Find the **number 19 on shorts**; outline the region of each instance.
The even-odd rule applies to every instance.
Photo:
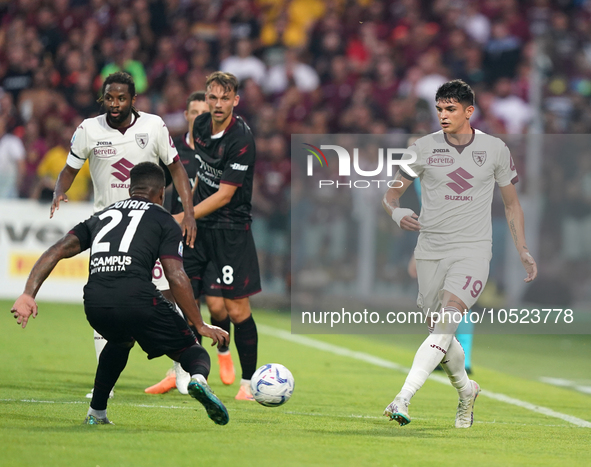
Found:
[[[478,295],[482,290],[483,285],[481,281],[477,280],[472,283],[472,287],[470,291],[471,296],[475,298],[478,296]],[[466,276],[466,283],[463,288],[463,290],[466,290],[469,286],[472,281],[472,276]]]

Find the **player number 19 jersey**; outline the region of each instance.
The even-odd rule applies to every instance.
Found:
[[[411,148],[417,152],[417,161],[409,166],[420,177],[422,205],[419,221],[421,229],[415,252],[416,259],[437,260],[449,257],[472,257],[491,258],[492,239],[491,206],[495,181],[501,188],[518,181],[517,173],[508,148],[502,140],[474,129],[473,138],[464,146],[453,145],[442,131],[419,138]],[[410,175],[402,172],[405,178],[413,179]]]

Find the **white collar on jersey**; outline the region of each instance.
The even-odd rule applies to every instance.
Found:
[[[210,139],[218,139],[222,137],[225,131],[226,130],[222,130],[222,131],[214,135],[211,135]]]

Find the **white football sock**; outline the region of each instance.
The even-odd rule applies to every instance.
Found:
[[[415,356],[411,369],[399,394],[403,398],[410,400],[426,381],[428,377],[437,366],[446,356],[457,328],[462,317],[462,313],[457,308],[448,306],[443,309],[443,321],[435,323],[433,331],[420,346]]]
[[[107,410],[96,410],[91,407],[89,407],[89,409],[87,413],[87,416],[92,415],[99,419],[103,419],[107,418]]]
[[[454,337],[448,349],[446,356],[441,362],[442,366],[449,378],[451,383],[458,391],[460,399],[466,399],[472,396],[473,389],[465,369],[465,358],[463,349],[458,340]]]
[[[98,333],[99,332],[94,331],[94,339],[95,349],[97,361],[98,361],[101,353],[107,343],[107,340]]]
[[[196,375],[191,375],[191,378],[196,380],[202,384],[207,384],[207,380],[206,379],[203,375],[199,374],[194,374]]]

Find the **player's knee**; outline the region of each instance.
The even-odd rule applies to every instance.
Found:
[[[209,369],[210,363],[210,357],[207,351],[200,345],[196,343],[190,347],[178,353],[178,358],[173,360],[180,362],[183,368],[189,368],[193,363],[198,362],[199,364],[207,366]]]
[[[132,348],[136,342],[133,340],[127,342],[113,343],[114,346],[127,350]]]
[[[225,320],[228,315],[228,312],[225,306],[223,297],[208,297],[207,301],[207,305],[211,315],[215,320],[220,321]]]
[[[443,298],[442,303],[444,309],[451,307],[456,309],[461,312],[464,312],[467,308],[466,304],[458,297],[450,292],[446,291],[445,290]]]
[[[235,324],[239,324],[248,319],[251,315],[251,314],[250,310],[233,310],[233,312],[228,311],[228,314],[232,323]]]
[[[447,306],[435,314],[431,316],[431,324],[433,327],[433,333],[440,334],[445,334],[454,335],[463,318],[463,312],[459,309],[453,306]]]
[[[235,300],[229,299],[224,300],[225,307],[230,318],[232,323],[236,324],[241,322],[249,318],[251,314],[251,311],[248,298]]]

